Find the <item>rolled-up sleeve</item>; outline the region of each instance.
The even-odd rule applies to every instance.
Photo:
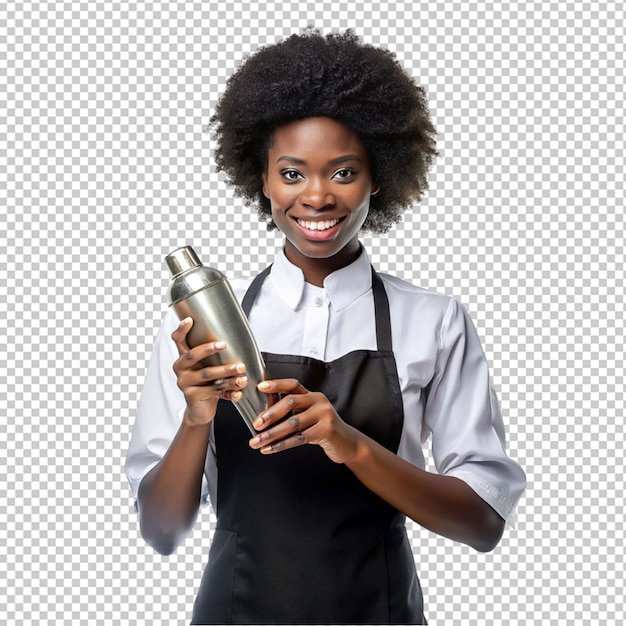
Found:
[[[488,365],[473,323],[464,308],[455,300],[450,300],[441,324],[435,373],[430,385],[425,406],[424,422],[432,434],[433,457],[438,473],[445,475],[454,476],[464,481],[505,519],[510,516],[526,485],[525,475],[521,467],[506,454],[504,426],[498,401],[491,384]]]

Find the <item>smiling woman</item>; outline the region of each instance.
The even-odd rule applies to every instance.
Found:
[[[424,624],[422,593],[405,527],[405,515],[434,532],[484,551],[494,548],[525,485],[524,472],[505,454],[502,418],[490,382],[488,366],[471,319],[457,301],[376,272],[358,238],[361,230],[385,231],[423,192],[435,145],[424,94],[388,52],[361,44],[353,34],[322,36],[312,31],[269,47],[250,57],[230,80],[213,118],[217,142],[216,161],[239,193],[284,234],[285,243],[272,266],[253,278],[232,280],[272,378],[257,387],[278,400],[257,416],[253,438],[231,404],[247,384],[245,362],[205,367],[202,360],[226,348],[222,341],[189,348],[186,338],[193,324],[167,313],[152,356],[128,454],[127,473],[136,499],[143,538],[162,554],[173,552],[194,524],[200,505],[210,500],[217,512],[217,526],[193,611],[193,623],[289,624]],[[430,433],[437,474],[426,471],[421,447]]]
[[[373,183],[367,151],[357,135],[343,124],[327,117],[312,117],[290,123],[276,130],[268,152],[267,168],[263,176],[263,195],[270,200],[273,221],[286,237],[285,252],[288,259],[302,269],[306,281],[321,287],[324,279],[330,272],[350,264],[359,254],[358,235],[368,215],[371,197],[379,188]]]
[[[425,92],[398,63],[391,52],[362,43],[350,32],[323,37],[313,31],[301,36],[293,36],[278,44],[262,48],[246,60],[232,76],[211,120],[217,144],[215,158],[217,165],[242,198],[258,208],[259,214],[273,229],[270,200],[263,194],[259,173],[267,167],[268,151],[276,130],[294,121],[312,117],[327,117],[343,123],[357,135],[368,153],[372,176],[380,186],[380,191],[373,200],[364,228],[374,232],[386,232],[391,225],[400,219],[403,211],[421,198],[428,185],[428,174],[432,160],[436,155],[436,132],[431,121]]]

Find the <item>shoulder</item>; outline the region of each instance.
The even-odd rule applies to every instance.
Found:
[[[415,285],[405,280],[389,274],[379,274],[385,288],[392,309],[406,307],[410,309],[426,307],[443,315],[452,306],[459,305],[453,297]]]
[[[227,280],[230,286],[238,301],[241,302],[246,292],[250,286],[255,277],[256,276],[248,276],[238,275],[231,277],[227,277]]]
[[[385,274],[379,274],[383,282],[389,301],[390,314],[394,324],[398,324],[404,333],[411,333],[410,329],[421,334],[428,332],[433,333],[440,345],[445,341],[445,336],[451,341],[453,336],[461,336],[469,332],[473,332],[473,323],[470,316],[462,304],[455,297],[420,287],[397,277]]]

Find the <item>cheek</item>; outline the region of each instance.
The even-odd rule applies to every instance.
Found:
[[[283,222],[286,218],[286,212],[290,206],[283,198],[278,196],[275,194],[271,194],[270,198],[269,196],[270,209],[272,217],[275,223],[279,224]]]
[[[351,186],[346,197],[346,201],[349,201],[353,207],[362,207],[369,204],[372,193],[371,192],[372,187],[370,183],[366,184],[362,184]],[[349,194],[350,200],[347,199]]]
[[[369,211],[371,195],[369,191],[363,192],[362,191],[354,195],[353,202],[352,206],[359,211]]]
[[[273,185],[269,184],[264,186],[264,195],[269,199],[272,212],[277,211],[284,211],[290,207],[297,199],[297,194],[291,189],[283,185],[281,186]]]

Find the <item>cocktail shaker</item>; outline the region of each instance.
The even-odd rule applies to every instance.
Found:
[[[218,270],[204,266],[191,246],[178,248],[164,258],[171,275],[171,281],[168,291],[169,304],[174,307],[179,319],[193,318],[193,325],[187,336],[187,343],[191,348],[204,343],[215,341],[225,341],[227,348],[203,360],[202,364],[206,367],[241,361],[246,365],[247,386],[242,390],[243,398],[234,403],[252,434],[257,434],[252,424],[260,412],[268,407],[268,395],[257,390],[258,383],[269,378],[262,356],[258,348],[247,319],[225,276]]]

